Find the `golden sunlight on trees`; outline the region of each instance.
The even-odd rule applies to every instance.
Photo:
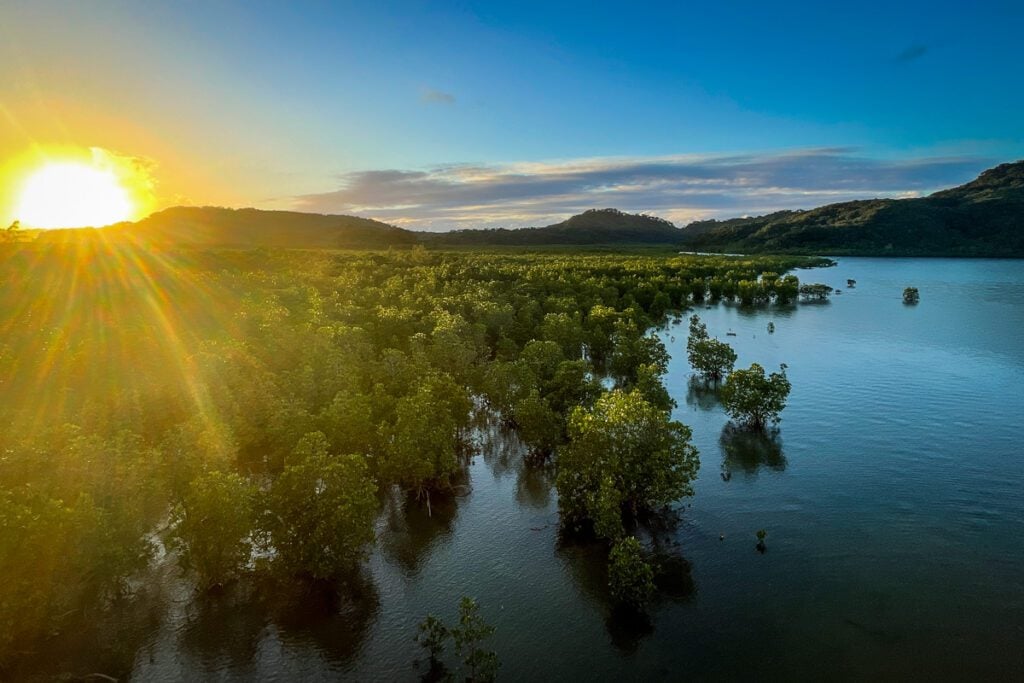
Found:
[[[556,459],[563,523],[592,524],[602,537],[620,539],[635,516],[688,494],[699,462],[687,427],[670,419],[671,402],[662,382],[669,354],[651,329],[665,313],[681,309],[716,277],[723,288],[795,265],[799,260],[409,251],[369,252],[144,249],[101,230],[71,238],[8,244],[0,251],[0,422],[0,626],[0,665],[68,625],[67,616],[109,606],[112,598],[145,583],[158,557],[180,564],[198,588],[217,588],[255,572],[271,582],[339,581],[359,570],[373,538],[382,492],[417,493],[423,505],[460,487],[469,460],[473,421],[480,416],[516,430],[535,456]],[[631,602],[646,593],[642,554],[619,548],[620,593]],[[490,664],[468,640],[456,650],[480,675]]]

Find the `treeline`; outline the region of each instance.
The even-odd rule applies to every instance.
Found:
[[[108,241],[121,240],[135,243],[145,248],[187,247],[192,248],[226,247],[239,248],[256,248],[260,247],[378,249],[393,247],[408,247],[420,243],[417,233],[371,219],[345,215],[325,215],[299,212],[207,207],[178,206],[162,210],[138,221],[115,224],[98,231],[89,228],[35,231],[32,237],[42,243],[74,244],[91,238]]]
[[[489,229],[464,229],[438,233],[418,233],[419,240],[428,245],[475,245],[479,246],[512,245],[524,246],[557,245],[655,244],[664,245],[678,245],[685,239],[685,232],[667,220],[646,214],[632,214],[609,208],[588,210],[558,223],[542,227],[510,229],[503,228]]]
[[[538,460],[560,454],[558,483],[566,524],[589,525],[609,541],[622,541],[631,514],[685,495],[698,462],[686,428],[668,417],[672,402],[661,381],[669,356],[650,328],[665,316],[703,298],[791,301],[795,278],[773,275],[806,263],[796,258],[727,258],[433,253],[420,248],[398,252],[149,251],[96,239],[49,247],[5,245],[0,253],[0,455],[0,660],[6,662],[67,622],[123,592],[167,548],[206,590],[254,570],[289,581],[338,579],[357,567],[374,537],[373,524],[383,493],[400,489],[424,503],[453,486],[472,452],[472,417],[483,412],[515,428]],[[628,542],[616,550],[621,572],[644,571]]]
[[[784,211],[753,217],[695,222],[686,227],[688,248],[732,252],[896,256],[1024,257],[1024,161],[990,168],[971,182],[921,198],[862,200],[832,204],[808,210]]]

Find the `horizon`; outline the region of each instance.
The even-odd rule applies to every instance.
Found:
[[[250,206],[222,206],[209,204],[201,205],[178,204],[159,208],[137,219],[101,225],[42,228],[29,228],[35,230],[70,230],[107,228],[126,223],[139,223],[154,215],[167,211],[181,209],[274,212],[326,217],[361,218],[378,221],[383,224],[416,232],[435,233],[439,234],[458,231],[491,230],[525,230],[552,227],[580,215],[591,212],[617,212],[633,216],[647,217],[667,221],[675,228],[684,230],[692,224],[710,220],[722,222],[753,218],[760,218],[781,211],[801,213],[823,208],[832,204],[822,204],[806,207],[797,207],[769,212],[720,217],[700,218],[682,223],[677,223],[651,212],[622,210],[617,207],[591,207],[582,209],[577,213],[564,217],[558,222],[546,225],[528,225],[510,226],[498,225],[474,226],[470,225],[462,226],[425,228],[413,226],[403,226],[370,217],[351,214],[328,213],[293,209],[269,209]],[[979,175],[1002,166],[1024,163],[1024,159],[1001,162],[982,171]],[[862,197],[858,201],[869,201],[879,199],[894,199],[890,197]],[[953,189],[961,185],[937,188],[935,192]]]
[[[854,199],[915,197],[960,184],[1004,160],[1024,157],[1024,138],[1013,114],[1024,102],[1015,56],[1014,16],[1024,20],[1024,8],[1007,3],[964,15],[952,3],[887,7],[883,26],[864,8],[830,8],[807,4],[770,11],[751,2],[727,8],[679,9],[657,3],[627,17],[610,5],[562,6],[544,11],[479,3],[444,9],[403,1],[383,7],[251,6],[182,7],[109,3],[100,6],[46,1],[10,4],[1,54],[11,67],[0,79],[0,221],[41,228],[102,215],[133,221],[169,206],[190,205],[356,215],[416,230],[544,226],[601,205],[662,217],[678,224],[826,205]],[[73,199],[87,206],[57,215],[47,209],[71,187],[88,185],[109,196],[97,207],[96,190]],[[40,181],[35,202],[25,199],[37,173],[62,163],[64,174]]]

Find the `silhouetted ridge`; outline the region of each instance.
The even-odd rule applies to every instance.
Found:
[[[171,207],[134,223],[120,223],[101,229],[106,236],[116,238],[121,237],[164,246],[290,247],[297,248],[370,248],[414,244],[418,241],[415,233],[371,219],[341,215],[328,215],[283,211],[267,211],[249,208],[237,209],[214,207]],[[65,239],[82,231],[50,231],[41,234],[40,238],[49,241]]]
[[[690,248],[722,251],[831,254],[1024,257],[1024,161],[1004,164],[988,170],[971,182],[921,198],[862,200],[833,204],[805,211],[782,211],[758,217],[692,223],[684,229]]]
[[[512,229],[470,229],[425,235],[423,239],[426,243],[449,245],[541,245],[644,244],[678,244],[682,239],[684,232],[665,219],[644,214],[631,214],[612,208],[588,210],[559,223],[543,227]]]

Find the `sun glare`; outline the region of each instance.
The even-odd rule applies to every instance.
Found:
[[[114,172],[77,162],[48,163],[28,177],[22,188],[17,216],[26,227],[39,228],[60,228],[102,226],[131,219],[135,209],[131,197]]]

